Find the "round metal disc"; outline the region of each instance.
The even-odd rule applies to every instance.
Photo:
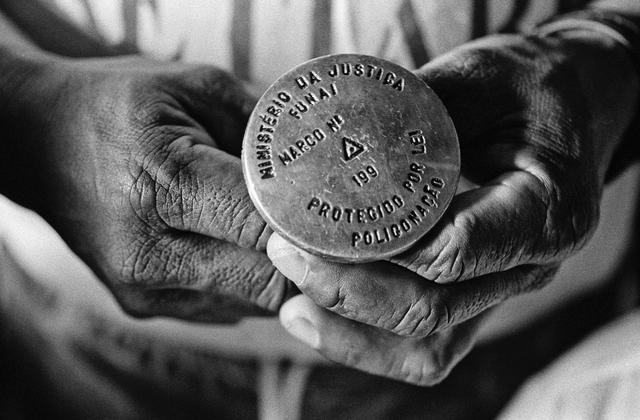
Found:
[[[308,61],[280,77],[264,94],[251,115],[245,134],[242,154],[243,170],[251,199],[268,224],[286,239],[311,253],[342,262],[362,262],[382,259],[408,249],[438,221],[455,193],[460,167],[459,147],[455,128],[444,106],[432,90],[411,72],[391,62],[365,55],[331,55]]]

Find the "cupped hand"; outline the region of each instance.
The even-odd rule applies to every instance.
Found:
[[[244,127],[255,101],[235,78],[214,67],[161,63],[139,58],[82,60],[43,60],[14,91],[3,115],[9,126],[4,128],[12,154],[13,189],[16,200],[37,210],[50,222],[71,248],[98,274],[128,313],[138,316],[164,315],[200,321],[233,321],[244,315],[264,314],[278,310],[287,292],[287,280],[273,268],[264,251],[271,231],[251,204],[243,179],[239,155]]]
[[[634,114],[638,82],[626,53],[610,41],[585,34],[556,37],[492,36],[461,47],[427,64],[417,72],[436,92],[450,112],[460,138],[463,175],[478,187],[457,194],[442,220],[411,249],[387,261],[358,265],[331,263],[304,252],[274,234],[267,251],[275,266],[298,286],[304,295],[288,301],[280,311],[281,322],[289,331],[332,360],[364,371],[421,385],[430,385],[442,380],[472,346],[487,309],[508,298],[541,287],[550,280],[561,262],[586,244],[597,223],[600,198],[611,158]]]

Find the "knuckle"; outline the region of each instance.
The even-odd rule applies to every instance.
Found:
[[[341,283],[336,287],[331,290],[327,290],[324,296],[318,296],[318,303],[323,306],[327,309],[334,312],[341,314],[348,314],[347,304],[347,300],[348,294],[343,284]]]
[[[392,328],[392,332],[402,336],[418,338],[429,336],[451,324],[451,313],[447,304],[443,299],[433,296],[424,295],[414,303],[407,309],[399,322]]]
[[[472,233],[476,225],[476,220],[473,214],[467,214],[456,217],[447,232],[441,236],[440,243],[435,245],[436,252],[434,256],[427,259],[426,263],[421,266],[418,274],[422,275],[428,279],[440,282],[448,282],[460,280],[465,271],[465,267],[475,267],[477,262],[473,253],[466,252],[470,239]]]
[[[270,236],[273,231],[258,213],[251,202],[246,198],[242,198],[240,206],[240,211],[233,216],[234,221],[232,225],[236,243],[242,247],[249,248],[254,248],[261,251],[266,250],[266,245]]]
[[[186,187],[182,185],[185,181],[184,168],[175,161],[166,147],[160,146],[141,152],[141,157],[135,158],[135,166],[132,170],[133,181],[130,188],[129,199],[130,205],[136,215],[146,223],[160,222],[165,225],[174,225],[176,214],[182,219],[183,195]]]
[[[601,194],[597,171],[591,170],[589,162],[584,160],[586,151],[582,145],[584,136],[589,135],[576,128],[575,121],[564,113],[550,116],[548,121],[536,123],[529,130],[529,141],[542,152],[536,153],[535,163],[525,170],[531,175],[532,192],[546,211],[545,224],[542,231],[542,240],[551,250],[546,257],[565,258],[582,248],[593,235],[599,219],[599,198]]]
[[[149,225],[158,220],[156,201],[156,183],[152,174],[146,168],[142,167],[134,171],[132,175],[132,180],[129,193],[129,206],[137,219],[144,225]]]
[[[199,188],[198,182],[192,171],[191,166],[196,157],[167,150],[155,159],[154,164],[155,210],[166,225],[180,229],[185,227],[187,219],[200,217],[193,205]],[[193,143],[193,139],[186,136],[175,139],[173,143]]]
[[[463,217],[457,216],[455,220],[451,219],[437,231],[433,240],[425,246],[417,246],[413,249],[397,257],[390,260],[404,267],[429,280],[447,282],[460,280],[468,272],[475,272],[477,265],[477,258],[468,245],[476,222],[472,217],[467,215]]]
[[[218,189],[215,194],[214,200],[215,204],[215,211],[213,222],[218,228],[222,228],[232,239],[236,243],[243,247],[251,247],[255,246],[261,236],[265,234],[267,227],[266,223],[257,214],[244,189],[244,185],[234,187],[226,190]]]
[[[283,304],[287,295],[287,280],[279,271],[272,267],[270,267],[260,275],[260,280],[252,292],[252,301],[254,302],[260,307],[270,311],[277,311]]]
[[[546,210],[544,218],[545,222],[542,230],[545,244],[550,251],[548,257],[559,259],[564,258],[573,254],[585,246],[597,228],[600,212],[598,201],[591,198],[597,196],[597,192],[591,191],[579,191],[553,181],[549,175],[545,182],[537,176],[535,177],[545,190],[544,202]]]
[[[551,175],[549,169],[540,164],[525,171],[528,176],[529,194],[528,199],[531,204],[530,209],[535,215],[529,219],[540,221],[531,228],[536,240],[532,241],[527,253],[534,260],[560,258],[569,253],[567,248],[571,248],[574,238],[570,222],[567,218],[567,213],[562,209],[563,203],[561,191]]]

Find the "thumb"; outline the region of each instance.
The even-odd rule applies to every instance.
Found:
[[[504,115],[510,115],[521,106],[523,100],[515,95],[526,81],[520,79],[519,73],[514,66],[525,59],[504,46],[508,39],[502,36],[492,36],[468,43],[436,58],[417,70],[416,74],[436,92],[449,112],[458,133],[462,152],[470,152],[474,143],[481,144],[477,140],[502,121]],[[474,157],[465,161],[474,161],[478,157]],[[509,89],[504,86],[514,87]]]
[[[488,120],[491,110],[485,100],[485,94],[484,90],[489,88],[485,79],[479,83],[480,74],[483,73],[485,65],[477,55],[454,52],[437,58],[420,68],[416,73],[425,83],[433,89],[442,101],[449,113],[457,130],[461,146],[483,131],[484,122]]]

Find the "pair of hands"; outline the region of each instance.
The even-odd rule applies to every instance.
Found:
[[[2,191],[43,214],[75,252],[99,275],[126,311],[137,316],[167,315],[190,320],[224,322],[279,310],[284,327],[330,359],[361,370],[422,385],[438,383],[470,349],[486,310],[507,298],[545,285],[561,261],[585,243],[597,222],[599,200],[611,155],[633,115],[636,84],[625,53],[601,39],[526,39],[520,36],[489,37],[458,49],[429,63],[417,73],[437,92],[452,115],[461,141],[463,173],[476,187],[456,196],[444,219],[412,249],[387,261],[358,265],[332,264],[303,252],[274,235],[252,206],[244,185],[238,157],[246,121],[255,101],[237,81],[215,68],[162,64],[139,59],[23,62],[15,58],[26,70],[9,74],[13,88],[0,103],[9,159],[1,165],[9,170]],[[293,297],[295,290],[284,276],[292,280],[304,294]]]

